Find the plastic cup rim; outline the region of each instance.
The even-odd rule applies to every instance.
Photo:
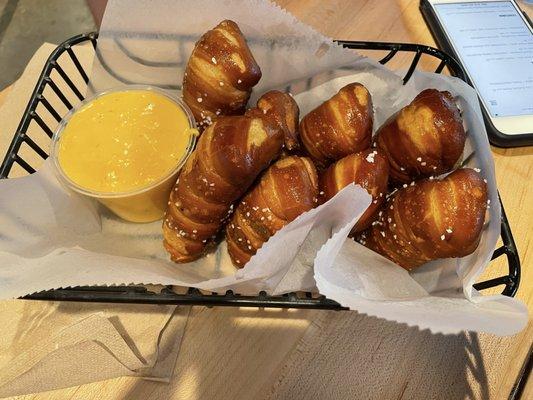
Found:
[[[106,95],[112,93],[134,90],[143,90],[152,91],[165,96],[182,109],[187,116],[190,127],[190,129],[196,129],[197,125],[190,109],[180,98],[158,87],[150,85],[133,84],[131,85],[124,85],[106,90],[95,94],[86,98],[66,113],[53,133],[50,155],[56,176],[65,185],[72,190],[90,197],[99,198],[118,198],[127,197],[140,194],[148,191],[161,184],[179,171],[193,151],[196,143],[197,135],[191,134],[185,152],[176,165],[171,171],[147,186],[126,191],[116,192],[101,192],[88,189],[78,184],[68,177],[61,167],[58,156],[58,152],[61,135],[72,116],[83,107],[96,99]]]

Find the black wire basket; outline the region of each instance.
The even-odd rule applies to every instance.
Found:
[[[75,52],[75,47],[89,43],[96,49],[98,33],[90,33],[76,36],[64,42],[53,51],[46,63],[35,88],[3,162],[0,167],[0,178],[9,178],[14,166],[18,166],[27,174],[34,173],[36,167],[32,166],[21,152],[21,146],[25,146],[44,160],[48,157],[47,149],[37,144],[28,128],[32,124],[37,126],[50,140],[55,127],[45,122],[41,114],[45,109],[59,124],[62,112],[52,105],[47,96],[52,95],[56,96],[67,111],[72,108],[75,101],[82,101],[88,82],[87,68],[91,65],[84,66]],[[194,288],[165,287],[159,291],[141,286],[118,286],[104,287],[92,286],[67,288],[40,292],[25,296],[24,299],[127,303],[169,304],[219,306],[297,308],[340,310],[344,308],[334,301],[319,295],[306,292],[291,293],[279,296],[269,296],[264,291],[255,296],[245,296],[229,291],[223,294],[201,291]],[[441,73],[446,67],[451,74],[465,81],[466,76],[461,66],[451,57],[438,49],[418,44],[348,41],[337,41],[343,46],[352,49],[388,52],[379,62],[384,65],[400,54],[412,57],[410,65],[403,78],[403,83],[407,83],[423,57],[431,59],[437,66],[434,72]],[[520,262],[509,224],[502,205],[501,237],[503,245],[495,250],[492,259],[506,256],[509,274],[477,283],[473,286],[480,291],[504,284],[503,295],[514,296],[518,288],[520,277]],[[67,61],[75,66],[79,76],[69,76],[61,64]],[[128,53],[126,46],[117,43],[126,56],[144,65],[150,65],[149,61],[140,59]],[[59,88],[66,85],[71,90],[70,96]],[[100,59],[101,64],[106,68],[104,60]],[[128,82],[115,75],[117,79]]]

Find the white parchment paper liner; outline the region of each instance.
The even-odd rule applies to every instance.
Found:
[[[50,164],[46,163],[44,167],[31,176],[2,182],[0,260],[3,266],[0,270],[1,298],[9,298],[53,288],[83,285],[114,284],[155,284],[189,286],[216,291],[232,289],[243,294],[256,294],[263,289],[271,294],[314,288],[312,264],[317,251],[331,236],[345,226],[354,224],[370,203],[371,199],[367,192],[358,186],[350,185],[329,202],[302,215],[281,230],[263,246],[243,270],[237,270],[232,266],[224,241],[214,253],[192,263],[179,265],[170,262],[162,246],[161,221],[148,224],[125,223],[102,210],[101,219],[94,204],[62,188],[51,171]],[[295,258],[299,260],[292,265]]]
[[[390,114],[410,102],[417,93],[427,87],[450,90],[459,99],[470,133],[464,155],[476,152],[469,165],[479,167],[489,183],[490,216],[479,247],[474,254],[459,260],[440,260],[409,276],[406,272],[379,256],[346,239],[347,233],[368,205],[371,197],[358,186],[347,187],[328,203],[301,216],[272,237],[242,271],[232,267],[223,242],[216,252],[194,263],[179,266],[169,262],[161,244],[160,223],[132,224],[121,222],[94,204],[63,189],[53,175],[48,162],[33,176],[0,183],[0,294],[5,298],[53,288],[80,285],[144,283],[189,286],[218,291],[229,289],[253,295],[262,289],[274,294],[314,288],[312,261],[315,265],[314,278],[321,293],[351,308],[374,315],[445,333],[466,329],[506,334],[517,333],[527,322],[527,311],[519,301],[498,296],[482,299],[470,286],[487,265],[499,234],[500,213],[492,159],[475,92],[460,80],[433,74],[415,73],[407,86],[402,86],[400,77],[374,62],[341,48],[267,1],[181,1],[159,0],[154,2],[113,0],[108,4],[99,41],[99,57],[94,67],[91,85],[95,91],[121,85],[120,79],[136,83],[150,83],[178,90],[184,65],[197,38],[224,18],[234,19],[241,26],[265,75],[255,91],[255,97],[267,89],[289,87],[296,96],[302,116],[350,81],[363,82],[371,92],[375,108],[375,125],[379,126]],[[457,318],[464,310],[465,318]]]

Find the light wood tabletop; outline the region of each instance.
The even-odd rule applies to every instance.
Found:
[[[509,397],[533,345],[533,323],[516,336],[502,338],[484,334],[463,333],[449,336],[437,335],[352,312],[337,312],[310,310],[270,310],[193,307],[187,324],[173,379],[170,384],[165,384],[124,377],[38,394],[15,397],[19,399],[346,399],[505,399]],[[337,39],[420,43],[436,46],[418,9],[419,0],[374,1],[370,0],[278,0],[277,2],[301,20],[329,36]],[[533,165],[533,147],[503,149],[493,148],[498,186],[514,236],[522,264],[522,280],[517,296],[531,308],[533,304],[533,247],[532,243]],[[501,258],[490,267],[485,277],[500,276],[506,266]],[[523,399],[533,399],[533,384],[530,379],[522,395]],[[23,309],[31,313],[31,302]],[[0,313],[0,325],[7,322]],[[4,91],[0,96],[0,104],[6,96]],[[523,6],[531,14],[532,6]]]

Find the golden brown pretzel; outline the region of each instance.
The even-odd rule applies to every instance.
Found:
[[[352,183],[358,184],[369,192],[373,201],[350,232],[354,234],[368,228],[371,222],[376,219],[377,214],[382,205],[385,200],[388,182],[389,167],[386,158],[375,149],[368,149],[361,152],[349,155],[331,165],[320,177],[320,197],[321,202],[326,202],[346,186]]]
[[[391,168],[391,181],[398,183],[409,183],[422,177],[437,176],[453,169],[463,151],[466,137],[459,110],[452,95],[448,92],[431,89],[425,89],[412,102],[388,119],[377,131],[374,139],[377,146],[388,158]]]
[[[458,169],[441,180],[425,179],[405,188],[400,189],[390,197],[382,210],[379,220],[374,222],[370,230],[362,234],[359,240],[363,244],[408,270],[415,268],[429,261],[440,258],[462,257],[474,252],[479,242],[487,206],[487,186],[480,174],[471,169]]]
[[[257,103],[257,107],[247,111],[245,115],[249,115],[268,119],[282,130],[284,135],[284,144],[286,149],[290,151],[296,151],[299,147],[298,134],[299,108],[297,104],[290,94],[272,90],[260,97]]]
[[[324,167],[337,160],[349,154],[355,153],[370,147],[373,123],[373,109],[371,96],[366,88],[361,83],[351,83],[340,89],[338,93],[304,116],[300,124],[300,135],[302,143],[307,152],[317,165]]]
[[[261,119],[244,116],[221,117],[207,128],[199,140],[196,149],[187,161],[170,195],[169,204],[163,225],[164,245],[174,262],[189,262],[202,256],[230,214],[235,201],[243,195],[256,178],[278,155],[282,147],[283,137],[281,130],[272,128]]]
[[[261,77],[261,72],[237,24],[229,20],[224,20],[213,29],[205,33],[196,44],[190,57],[185,71],[183,83],[183,97],[185,102],[191,109],[200,129],[204,128],[213,122],[221,115],[236,115],[244,113],[245,107],[250,95],[253,86],[257,84]]]
[[[264,173],[259,182],[241,201],[226,228],[226,236],[228,251],[235,266],[243,267],[262,245],[280,229],[304,212],[310,210],[317,204],[318,186],[316,170],[309,158],[294,156],[290,156],[281,159],[274,164]]]

